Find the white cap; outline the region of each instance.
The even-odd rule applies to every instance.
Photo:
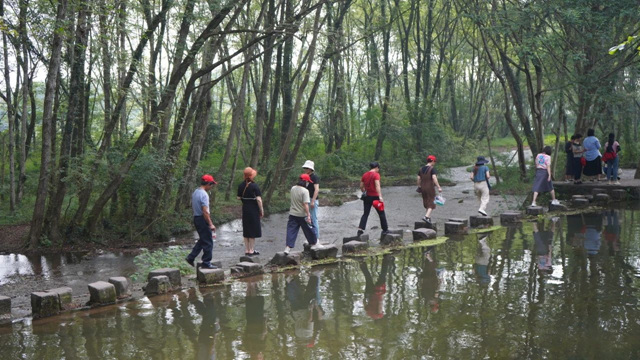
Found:
[[[302,168],[307,168],[313,170],[311,171],[315,171],[314,166],[314,162],[310,160],[306,160]]]

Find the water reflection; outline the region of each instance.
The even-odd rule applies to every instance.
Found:
[[[173,359],[298,359],[331,358],[413,359],[418,358],[509,358],[528,359],[551,358],[639,358],[640,316],[640,228],[634,211],[609,210],[529,223],[430,247],[408,249],[381,256],[296,272],[280,273],[238,281],[224,287],[183,292],[39,321],[15,324],[0,331],[0,358],[58,359],[62,358]]]

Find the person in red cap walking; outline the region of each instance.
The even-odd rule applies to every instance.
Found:
[[[192,193],[192,207],[194,215],[194,224],[199,235],[199,239],[193,248],[190,254],[185,259],[189,265],[194,266],[194,259],[203,251],[201,268],[214,269],[218,267],[211,265],[213,244],[213,233],[216,228],[211,219],[209,208],[209,197],[208,192],[217,183],[212,175],[206,174],[201,177],[201,185]]]
[[[298,233],[301,227],[305,236],[312,249],[316,250],[324,247],[317,241],[317,237],[312,224],[309,208],[310,198],[307,186],[314,183],[308,174],[301,174],[297,183],[291,188],[290,195],[290,206],[289,217],[287,225],[286,243],[286,247],[284,251],[287,254],[294,248]]]
[[[361,178],[360,187],[363,192],[362,198],[364,205],[364,212],[361,217],[357,233],[358,237],[363,234],[372,205],[375,209],[379,216],[383,235],[388,232],[388,226],[381,192],[380,177],[379,171],[380,167],[379,163],[374,161],[369,164],[370,168]],[[374,206],[374,201],[377,201],[376,206]]]
[[[436,196],[435,191],[436,187],[441,194],[442,190],[438,182],[437,176],[437,172],[435,168],[436,158],[433,154],[427,157],[427,164],[419,170],[417,178],[417,184],[420,190],[423,200],[423,205],[426,210],[426,215],[421,219],[427,223],[431,223],[431,213],[436,206],[434,201]]]

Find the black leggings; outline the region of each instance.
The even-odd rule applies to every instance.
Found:
[[[364,205],[364,213],[360,219],[359,228],[363,230],[365,229],[369,214],[374,200],[379,200],[379,196],[366,196],[363,201]],[[379,216],[382,230],[387,232],[388,226],[386,216],[384,211],[381,211],[376,208],[376,210]]]

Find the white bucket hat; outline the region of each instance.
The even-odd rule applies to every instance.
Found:
[[[313,170],[311,171],[315,171],[314,166],[314,162],[310,160],[306,160],[302,168],[307,168]]]

